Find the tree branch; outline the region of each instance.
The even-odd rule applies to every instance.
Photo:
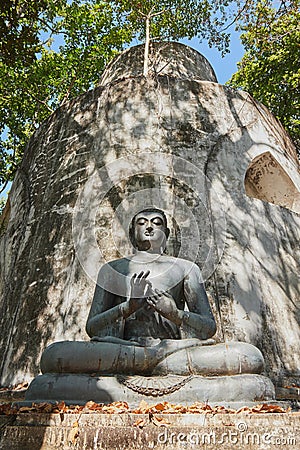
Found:
[[[57,35],[61,34],[67,36],[68,34],[68,33],[57,29],[50,26],[50,24],[46,22],[43,18],[40,17],[39,20],[47,29],[51,31],[51,34],[55,34]]]
[[[165,9],[164,9],[160,11],[151,15],[151,18],[162,14],[167,10]]]
[[[224,28],[219,31],[219,32],[223,32],[227,30],[235,23],[236,23],[241,16],[243,12],[247,8],[249,3],[252,0],[246,0],[245,4],[244,5],[241,10],[237,13],[233,20]]]
[[[24,89],[25,91],[26,92],[36,101],[44,106],[52,113],[55,111],[48,105],[46,101],[42,100],[41,100],[28,90],[26,89]]]
[[[167,10],[165,9],[164,9],[156,13],[151,14],[153,13],[152,12],[154,8],[154,5],[150,10],[148,14],[143,13],[141,10],[137,10],[138,14],[139,14],[146,19],[148,18],[151,19],[151,18],[162,14]]]
[[[5,181],[4,185],[1,187],[0,194],[5,190],[8,184],[8,181]]]
[[[61,107],[68,99],[71,91],[77,78],[78,77],[74,76],[65,95],[64,96],[60,104]]]

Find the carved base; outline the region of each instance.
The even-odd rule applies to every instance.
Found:
[[[257,402],[273,400],[275,396],[274,386],[269,379],[261,375],[250,374],[214,377],[205,377],[194,375],[188,377],[173,375],[158,377],[126,376],[101,376],[85,374],[49,374],[37,376],[28,388],[25,400],[31,402],[51,402],[64,400],[68,404],[83,404],[90,400],[100,403],[110,403],[116,401],[126,401],[132,407],[136,406],[143,400],[152,403],[167,401],[173,403],[190,404],[198,401],[213,404],[228,405],[236,403],[241,403],[245,405]]]

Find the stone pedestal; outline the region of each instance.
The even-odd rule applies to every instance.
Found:
[[[190,404],[196,401],[203,402],[215,403],[232,407],[238,407],[251,404],[254,402],[269,401],[275,398],[274,386],[270,380],[264,376],[251,374],[215,377],[205,377],[193,375],[187,377],[172,375],[162,377],[122,376],[101,376],[85,374],[52,374],[48,373],[37,377],[31,384],[26,394],[26,403],[53,402],[62,400],[69,404],[84,404],[90,400],[100,403],[110,403],[116,401],[126,401],[131,407],[135,407],[143,400],[149,402],[165,402]]]

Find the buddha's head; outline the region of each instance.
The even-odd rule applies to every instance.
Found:
[[[129,229],[129,234],[130,240],[135,249],[142,251],[147,251],[155,253],[161,253],[165,250],[166,244],[170,231],[167,225],[167,219],[165,214],[162,210],[152,207],[154,208],[147,208],[137,213],[132,219]]]

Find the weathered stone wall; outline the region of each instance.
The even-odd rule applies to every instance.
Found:
[[[1,380],[5,385],[31,378],[39,372],[39,358],[46,345],[57,340],[88,339],[84,328],[95,285],[95,278],[101,260],[115,258],[131,250],[126,237],[128,220],[138,207],[153,203],[165,209],[173,222],[169,252],[195,259],[202,268],[218,324],[218,340],[235,339],[253,343],[261,349],[266,359],[266,371],[277,383],[296,381],[299,376],[300,358],[299,287],[299,167],[293,146],[282,128],[269,112],[245,93],[216,84],[212,69],[206,61],[201,70],[200,57],[192,77],[195,51],[178,44],[172,44],[171,51],[160,55],[159,64],[165,67],[163,74],[156,70],[146,80],[142,75],[141,59],[133,55],[141,49],[132,49],[129,53],[131,62],[126,71],[118,71],[114,62],[105,74],[101,85],[58,109],[40,128],[31,139],[10,194],[11,211],[0,241],[0,266]],[[262,181],[262,176],[253,176],[253,163],[267,152],[276,161],[291,188],[286,208],[268,202],[282,198],[280,185]],[[268,198],[254,194],[261,191],[268,185]],[[175,53],[180,61],[180,73],[176,72]],[[186,72],[189,77],[179,75]]]

